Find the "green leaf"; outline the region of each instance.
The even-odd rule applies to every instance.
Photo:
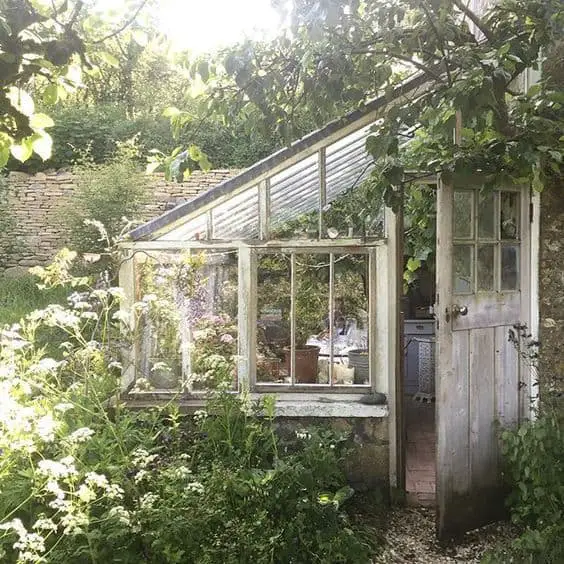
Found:
[[[47,160],[51,156],[52,152],[52,139],[50,135],[46,132],[42,132],[32,136],[32,147],[34,152],[40,156],[43,160]]]
[[[171,118],[176,116],[180,114],[181,112],[178,108],[174,107],[170,106],[172,107],[168,107],[163,110],[163,116]]]
[[[23,114],[27,116],[31,116],[35,110],[35,106],[32,97],[25,91],[21,89],[15,87],[11,87],[8,92],[7,96],[10,101],[12,106],[14,107]]]
[[[19,144],[15,144],[11,146],[10,150],[13,157],[22,162],[26,162],[32,154],[33,150],[31,138],[26,138]]]
[[[3,168],[7,163],[10,155],[10,151],[9,147],[0,147],[0,168]]]
[[[45,89],[43,93],[43,99],[44,103],[48,105],[52,105],[56,104],[59,98],[58,85],[54,83],[50,83]]]
[[[198,146],[194,145],[190,145],[188,149],[188,153],[190,158],[198,163],[202,157],[202,152],[200,148]]]
[[[35,113],[30,118],[30,126],[34,129],[42,129],[55,126],[53,120],[47,115],[43,113]]]
[[[161,165],[162,163],[158,161],[153,161],[146,164],[146,174],[151,174],[155,172]]]
[[[421,264],[420,260],[416,258],[410,257],[407,262],[407,263],[406,267],[408,271],[413,272],[420,268]]]
[[[119,67],[119,60],[113,55],[107,52],[103,51],[99,53],[98,52],[98,57],[104,62],[110,66],[115,68]]]
[[[132,33],[132,37],[133,39],[138,45],[142,47],[146,47],[149,41],[149,39],[148,35],[145,31],[141,30],[134,30]]]

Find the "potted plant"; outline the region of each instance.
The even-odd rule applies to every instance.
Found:
[[[318,379],[318,360],[320,348],[314,345],[307,345],[307,341],[311,336],[316,335],[324,328],[324,322],[328,314],[328,283],[317,275],[319,271],[308,264],[308,255],[303,255],[303,261],[298,264],[296,276],[297,284],[295,296],[295,341],[294,345],[295,353],[295,383],[316,383]],[[291,350],[289,346],[285,350],[285,361],[288,371],[290,370],[291,356]]]

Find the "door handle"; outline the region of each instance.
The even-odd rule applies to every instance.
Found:
[[[468,312],[468,307],[465,305],[458,305],[456,304],[452,306],[452,313],[453,317],[464,316],[466,316]]]

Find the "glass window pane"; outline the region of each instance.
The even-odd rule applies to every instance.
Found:
[[[320,383],[319,366],[319,360],[321,349],[319,342],[319,336],[327,329],[329,314],[329,290],[330,258],[328,254],[312,254],[300,253],[295,255],[295,292],[294,296],[295,320],[295,371],[294,380],[296,384],[313,384]],[[286,354],[286,363],[287,369],[290,364],[290,355]]]
[[[495,236],[495,193],[491,191],[487,193],[480,193],[478,196],[478,238],[483,239],[493,239]]]
[[[368,299],[369,285],[369,257],[365,255],[336,255],[334,271],[334,354],[333,381],[334,385],[369,384],[369,347],[368,319],[369,303]],[[346,351],[348,362],[344,359]]]
[[[473,247],[468,245],[454,245],[453,252],[453,273],[454,293],[472,293],[473,289],[472,278],[472,255]]]
[[[472,238],[473,234],[473,197],[474,193],[469,191],[454,191],[454,198],[453,221],[453,234],[454,238],[461,238],[465,239]]]
[[[501,290],[519,290],[519,253],[520,249],[519,245],[502,245],[501,250]]]
[[[290,308],[291,304],[290,289],[291,282],[290,271],[291,266],[290,254],[265,254],[257,256],[257,374],[256,378],[258,383],[290,384],[289,371],[284,361],[290,345]]]
[[[137,273],[137,301],[144,305],[139,308],[139,354],[137,359],[135,392],[166,390],[196,391],[220,387],[234,390],[237,385],[236,359],[237,349],[237,253],[231,252],[196,253],[191,255],[187,252],[171,253],[157,253],[139,265]]]
[[[500,229],[501,239],[519,239],[519,198],[520,194],[517,192],[500,192]]]
[[[477,291],[495,291],[494,282],[494,270],[495,272],[494,263],[494,245],[479,245],[477,251]]]

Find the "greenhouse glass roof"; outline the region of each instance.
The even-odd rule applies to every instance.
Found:
[[[132,241],[155,240],[175,242],[195,240],[223,241],[270,239],[277,230],[307,213],[322,212],[340,196],[360,185],[370,174],[372,162],[364,146],[372,126],[387,106],[402,101],[403,97],[427,86],[424,75],[418,75],[397,86],[391,95],[378,97],[356,110],[295,142],[291,145],[258,162],[233,178],[225,181],[130,232]]]

